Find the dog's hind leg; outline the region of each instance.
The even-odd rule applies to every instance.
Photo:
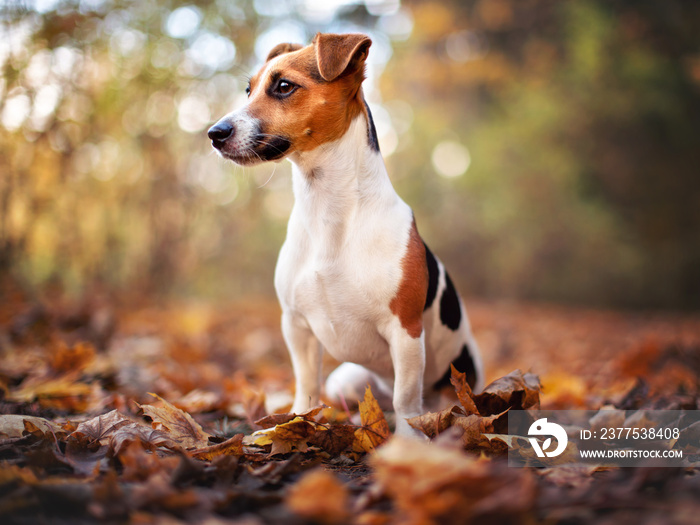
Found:
[[[327,378],[325,388],[326,397],[333,403],[351,409],[355,408],[364,397],[366,387],[370,386],[374,396],[383,410],[392,410],[392,388],[378,376],[366,368],[354,363],[346,362],[337,367]]]

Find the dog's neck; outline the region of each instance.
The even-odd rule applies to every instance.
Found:
[[[356,213],[381,213],[382,207],[390,207],[399,199],[391,184],[380,152],[371,147],[368,137],[368,123],[366,115],[361,112],[350,125],[346,133],[336,141],[322,145],[308,152],[296,152],[289,157],[293,164],[294,213],[303,223],[311,238],[326,242],[342,243],[347,233],[347,225]]]

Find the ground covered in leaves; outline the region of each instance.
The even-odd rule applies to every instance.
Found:
[[[17,292],[6,292],[0,307],[0,523],[66,523],[257,524],[278,523],[437,524],[486,523],[696,523],[700,510],[700,470],[691,468],[597,468],[585,465],[547,468],[511,468],[505,460],[504,414],[513,409],[615,408],[629,415],[644,409],[700,409],[700,315],[627,314],[525,304],[476,302],[468,305],[491,385],[482,393],[474,396],[460,374],[453,374],[453,388],[442,410],[410,421],[431,439],[424,442],[389,437],[393,414],[383,414],[369,390],[357,412],[322,405],[304,414],[290,414],[292,375],[278,326],[279,312],[274,302],[217,305],[187,302],[160,304],[105,300],[94,296],[79,303],[56,299],[32,300]]]

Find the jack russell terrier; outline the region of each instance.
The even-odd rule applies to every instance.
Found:
[[[292,360],[296,389],[292,411],[298,414],[319,403],[321,392],[323,347],[342,364],[328,376],[325,389],[326,397],[335,402],[358,401],[369,383],[378,397],[389,396],[396,414],[396,434],[414,435],[406,419],[423,413],[423,396],[435,395],[450,382],[450,362],[465,375],[476,392],[484,385],[482,363],[462,302],[442,263],[431,253],[418,234],[412,210],[396,193],[390,181],[379,149],[375,127],[361,88],[371,39],[361,34],[317,34],[310,46],[284,43],[271,50],[261,70],[249,80],[247,105],[223,117],[207,131],[214,148],[225,158],[246,166],[289,158],[293,165],[294,206],[289,219],[287,237],[279,254],[274,283],[282,309],[282,332]]]

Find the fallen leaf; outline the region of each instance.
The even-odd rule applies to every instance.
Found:
[[[456,449],[438,447],[425,442],[394,436],[389,442],[370,457],[370,463],[374,469],[378,485],[394,504],[397,510],[395,523],[422,524],[440,523],[448,525],[478,522],[491,523],[523,523],[534,522],[533,509],[536,488],[533,477],[524,469],[511,469],[502,464],[475,459]]]
[[[383,413],[371,391],[371,387],[367,386],[365,393],[364,399],[359,405],[362,426],[355,431],[355,436],[353,446],[353,450],[357,452],[370,452],[383,443],[390,437],[390,429]]]
[[[0,415],[0,438],[21,438],[26,431],[33,432],[33,430],[27,428],[27,424],[31,425],[35,428],[43,433],[65,434],[62,428],[50,421],[40,417],[19,415],[10,414]]]
[[[499,414],[510,408],[519,409],[539,408],[539,394],[541,387],[538,377],[530,373],[523,374],[520,370],[516,370],[496,380],[487,386],[482,392],[473,398],[480,414],[484,416]]]
[[[132,422],[129,418],[123,415],[116,410],[111,411],[111,412],[101,415],[79,424],[75,431],[70,435],[74,438],[82,436],[93,442],[98,442],[103,445],[108,443],[111,435],[120,428]]]
[[[178,443],[183,449],[201,448],[209,445],[209,439],[210,435],[204,431],[200,425],[187,413],[177,408],[156,394],[149,394],[163,402],[164,407],[157,407],[150,405],[138,405],[146,416],[150,417],[153,421],[153,428],[158,429],[161,427],[166,431],[171,439]]]
[[[50,356],[50,365],[52,369],[60,373],[82,371],[94,361],[96,353],[93,345],[86,342],[79,342],[72,346],[68,346],[65,342],[61,341],[51,348],[52,352]]]
[[[342,522],[349,517],[349,493],[345,485],[333,474],[323,469],[315,469],[303,475],[300,480],[291,487],[286,498],[286,504],[294,513],[311,522],[327,524]]]
[[[255,421],[254,424],[264,428],[268,428],[288,422],[298,417],[302,418],[309,421],[313,420],[322,410],[329,407],[324,404],[322,404],[312,408],[305,412],[300,414],[289,413],[269,415]]]
[[[408,423],[414,428],[421,431],[428,437],[433,438],[440,434],[453,425],[455,418],[466,415],[462,407],[455,405],[438,412],[429,412],[425,414],[407,419]]]
[[[308,442],[309,444],[317,446],[325,451],[333,457],[337,456],[351,446],[354,440],[356,428],[354,426],[340,424],[327,427],[317,426],[316,433],[312,435]]]
[[[615,428],[622,427],[626,418],[626,412],[615,408],[609,405],[606,405],[601,408],[589,421],[591,431],[599,434],[603,428]]]
[[[454,418],[453,425],[463,429],[462,440],[463,447],[468,450],[488,446],[489,441],[483,434],[494,433],[494,422],[505,415],[507,411],[502,413],[484,417],[477,414],[473,414],[465,416],[459,416]]]
[[[171,435],[167,434],[162,430],[153,428],[139,423],[130,423],[121,427],[110,436],[109,444],[109,448],[115,456],[119,456],[128,445],[134,441],[138,441],[152,449],[162,447],[173,450],[176,450],[182,447],[181,443],[173,439]]]
[[[296,450],[304,453],[308,448],[308,441],[316,431],[316,424],[305,419],[301,416],[297,416],[291,420],[273,427],[254,432],[250,443],[260,446],[264,446],[271,445],[271,454],[284,454]]]
[[[244,435],[242,434],[238,434],[223,442],[215,445],[214,445],[198,449],[191,454],[197,459],[209,461],[213,460],[215,457],[227,455],[240,456],[244,453],[242,442]]]
[[[456,393],[461,404],[467,414],[477,414],[478,410],[473,398],[473,394],[471,388],[468,383],[466,378],[466,374],[457,370],[452,363],[450,364],[451,370],[451,376],[450,380],[455,389]]]

